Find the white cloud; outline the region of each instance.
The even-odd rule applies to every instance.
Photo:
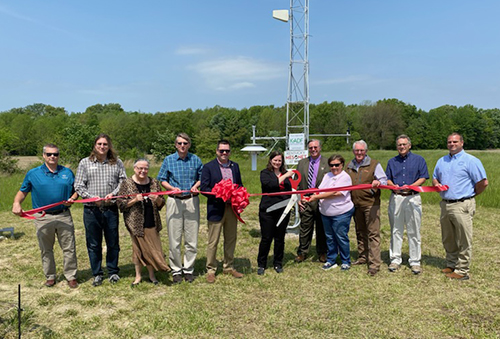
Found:
[[[204,48],[199,47],[195,47],[181,46],[175,51],[175,54],[180,55],[203,55],[208,53],[208,50]]]
[[[252,58],[239,56],[234,58],[226,58],[201,62],[187,68],[197,73],[203,78],[210,89],[222,91],[233,90],[237,90],[247,88],[256,87],[256,82],[261,81],[267,81],[287,76],[286,68],[270,63],[261,60],[257,60]]]

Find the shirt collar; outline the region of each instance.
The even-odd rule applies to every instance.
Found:
[[[61,165],[57,165],[57,167],[55,171],[53,172],[52,173],[46,164],[45,162],[44,164],[42,164],[41,168],[42,170],[45,174],[50,173],[56,174],[60,171],[62,167]]]
[[[192,155],[188,152],[185,158],[184,159],[179,156],[178,152],[175,152],[174,155],[175,160],[189,161],[187,160],[189,160],[191,156]]]
[[[228,162],[225,164],[221,163],[219,160],[219,159],[216,158],[217,161],[220,167],[227,168],[229,168],[231,164],[231,162],[229,159]]]
[[[411,151],[409,151],[404,157],[399,154],[398,154],[397,158],[398,157],[403,160],[407,159],[410,155],[411,153]]]
[[[454,158],[458,158],[462,156],[465,152],[462,148],[462,151],[459,152],[454,155],[449,154],[447,155],[451,158],[450,159]]]
[[[310,158],[310,162],[313,164],[314,164],[320,161],[321,157],[321,155],[320,155],[315,159],[314,160],[311,156]]]

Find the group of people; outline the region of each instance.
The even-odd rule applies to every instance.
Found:
[[[217,142],[215,159],[203,165],[199,157],[189,152],[191,140],[187,134],[179,133],[175,140],[176,152],[164,159],[157,178],[148,177],[149,161],[143,158],[134,161],[134,174],[127,179],[124,166],[114,150],[109,135],[101,134],[96,137],[90,155],[80,161],[75,177],[70,169],[59,164],[59,147],[47,143],[43,148],[44,163],[28,172],[14,200],[12,213],[22,215],[22,203],[31,191],[33,209],[64,201],[65,203],[48,209],[34,219],[47,287],[56,285],[56,267],[53,250],[56,235],[63,253],[63,272],[70,288],[78,287],[74,226],[69,207],[79,197],[85,199],[83,215],[88,256],[93,277],[92,286],[99,286],[104,282],[103,259],[103,234],[106,246],[106,266],[109,283],[119,282],[119,210],[123,213],[125,225],[131,237],[135,276],[132,287],[142,283],[142,269],[146,266],[151,284],[159,284],[154,271],[171,271],[173,283],[193,282],[200,220],[199,192],[210,192],[217,183],[226,180],[243,187],[239,165],[230,160],[231,146],[227,139]],[[301,218],[299,244],[295,262],[299,263],[307,259],[316,225],[316,251],[325,271],[335,268],[339,259],[341,270],[348,270],[353,265],[367,265],[369,275],[376,275],[381,266],[380,239],[380,185],[394,186],[389,203],[389,219],[391,227],[390,272],[396,272],[401,266],[403,233],[406,225],[409,244],[409,264],[414,274],[422,273],[420,228],[422,209],[419,193],[406,187],[422,185],[429,177],[425,160],[411,151],[411,139],[403,134],[395,140],[399,155],[389,160],[385,173],[380,163],[367,155],[368,147],[362,139],[353,144],[354,159],[347,164],[341,155],[333,155],[327,159],[321,156],[320,140],[308,141],[309,157],[300,161],[296,169],[301,173],[300,190],[342,187],[371,183],[372,189],[332,191],[304,195],[298,202]],[[438,161],[433,176],[434,186],[448,185],[450,189],[442,192],[441,211],[442,239],[446,254],[447,267],[442,272],[452,279],[468,280],[472,243],[472,220],[475,210],[474,196],[480,194],[488,184],[485,171],[480,161],[463,150],[463,137],[454,132],[448,138],[449,153]],[[278,193],[291,191],[292,171],[286,171],[282,152],[271,152],[266,168],[260,172],[262,193],[275,193],[262,197],[259,209],[261,236],[257,260],[259,276],[265,273],[270,248],[274,240],[273,268],[278,273],[282,273],[286,231],[290,215],[284,212],[291,196]],[[244,276],[234,268],[234,255],[237,237],[237,217],[229,202],[207,194],[208,241],[206,259],[207,283],[215,283],[218,264],[216,254],[221,232],[224,237],[223,273],[236,278]],[[348,233],[351,219],[354,215],[359,258],[351,264]],[[165,205],[169,245],[168,264],[159,235],[162,227],[160,211]],[[173,191],[166,199],[160,191]]]
[[[413,274],[421,274],[421,237],[420,232],[422,212],[421,194],[407,186],[421,186],[429,177],[425,158],[411,152],[411,139],[406,135],[401,135],[396,138],[397,155],[389,160],[385,172],[380,162],[367,156],[368,146],[362,139],[353,143],[354,158],[346,166],[343,156],[334,155],[327,159],[321,157],[321,146],[318,140],[309,140],[308,147],[310,156],[300,161],[297,168],[303,177],[299,189],[344,187],[352,185],[370,184],[372,188],[366,189],[326,192],[315,194],[301,201],[300,243],[295,262],[300,263],[307,258],[314,229],[316,225],[316,249],[319,261],[324,263],[322,269],[327,270],[337,267],[337,257],[340,257],[341,269],[348,270],[353,265],[367,265],[367,273],[372,276],[378,273],[381,265],[380,234],[380,185],[392,186],[388,210],[391,233],[389,254],[390,258],[389,272],[396,272],[401,268],[403,235],[406,226],[409,248],[409,265]],[[472,223],[475,210],[475,197],[483,192],[488,184],[486,173],[480,160],[464,151],[463,137],[457,133],[451,133],[447,139],[448,154],[439,159],[435,167],[432,180],[434,186],[448,186],[449,188],[440,192],[442,241],[446,254],[446,266],[442,271],[449,279],[469,280],[472,246]],[[355,223],[358,257],[351,265],[348,233],[352,215]]]
[[[118,261],[120,249],[119,240],[119,210],[123,213],[125,225],[132,239],[132,261],[135,267],[135,277],[132,288],[142,282],[142,267],[147,267],[150,283],[159,284],[154,271],[172,271],[173,283],[192,282],[196,257],[200,216],[199,207],[199,191],[210,192],[217,183],[225,178],[242,187],[241,175],[238,164],[230,160],[231,147],[227,140],[221,140],[217,143],[216,158],[203,166],[198,156],[188,152],[192,141],[186,133],[180,133],[175,140],[176,152],[165,158],[157,178],[148,177],[149,161],[143,158],[134,161],[134,174],[127,179],[123,162],[118,158],[108,134],[101,134],[96,137],[90,155],[79,162],[76,177],[70,169],[59,164],[59,148],[54,144],[46,144],[43,148],[44,163],[28,172],[14,200],[12,212],[17,215],[24,214],[21,205],[30,191],[34,209],[61,202],[65,202],[36,215],[34,221],[41,253],[43,270],[46,278],[45,285],[50,288],[56,284],[56,267],[53,250],[56,235],[63,253],[63,272],[70,288],[78,288],[74,225],[69,207],[79,197],[85,199],[83,216],[88,256],[93,277],[92,286],[101,286],[104,280],[103,262],[103,235],[106,246],[106,265],[109,282],[114,284],[120,280]],[[211,195],[207,195],[208,242],[207,249],[207,281],[213,284],[218,264],[216,255],[220,234],[224,231],[224,252],[223,273],[240,279],[244,276],[234,268],[234,256],[237,232],[237,217],[229,204]],[[165,205],[167,212],[166,218],[169,240],[169,260],[167,264],[159,235],[162,228],[160,211]],[[162,194],[154,194],[165,190],[174,192],[166,200]],[[184,259],[181,255],[181,245],[184,238]]]

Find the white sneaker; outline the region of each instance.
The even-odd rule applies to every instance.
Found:
[[[322,269],[326,271],[337,267],[339,266],[336,264],[332,264],[328,262],[326,263],[322,266]]]

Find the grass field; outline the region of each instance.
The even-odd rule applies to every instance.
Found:
[[[448,280],[439,271],[445,264],[440,232],[438,195],[434,193],[423,194],[422,251],[423,275],[413,276],[407,266],[395,274],[388,273],[389,226],[387,216],[387,198],[382,201],[382,256],[384,263],[379,274],[374,277],[367,276],[365,267],[354,267],[345,273],[335,269],[324,273],[314,257],[299,265],[292,262],[299,239],[294,235],[288,235],[286,241],[284,274],[278,275],[271,269],[263,276],[256,276],[256,258],[259,240],[258,198],[254,198],[243,214],[246,223],[239,226],[236,267],[247,275],[241,281],[219,274],[214,285],[205,282],[206,236],[205,206],[202,202],[202,221],[200,227],[199,252],[195,268],[197,278],[193,284],[172,285],[170,276],[159,273],[160,286],[144,283],[132,290],[130,284],[134,278],[134,269],[131,260],[131,243],[122,221],[120,235],[121,246],[120,263],[122,280],[115,286],[106,281],[101,287],[93,288],[90,283],[91,275],[85,244],[81,205],[72,207],[76,230],[80,288],[71,291],[62,277],[60,248],[55,246],[59,277],[55,288],[45,288],[35,231],[31,221],[18,218],[10,213],[12,198],[19,187],[24,175],[0,178],[0,227],[15,226],[15,237],[0,241],[0,338],[17,338],[17,285],[22,286],[22,338],[243,338],[500,338],[500,248],[497,244],[500,234],[497,218],[500,199],[495,182],[499,176],[495,163],[498,152],[473,152],[484,162],[491,186],[478,199],[478,207],[474,222],[474,246],[471,280],[462,282]],[[258,173],[249,171],[249,160],[240,159],[244,182],[250,192],[260,192]],[[435,162],[445,151],[423,151],[431,173]],[[385,165],[394,152],[373,151],[369,153]],[[354,229],[351,224],[351,255],[356,258]],[[164,250],[168,251],[168,240],[163,230],[162,239]],[[265,159],[260,159],[259,168],[264,168]],[[409,252],[405,241],[403,253]],[[223,257],[220,249],[218,258]]]

